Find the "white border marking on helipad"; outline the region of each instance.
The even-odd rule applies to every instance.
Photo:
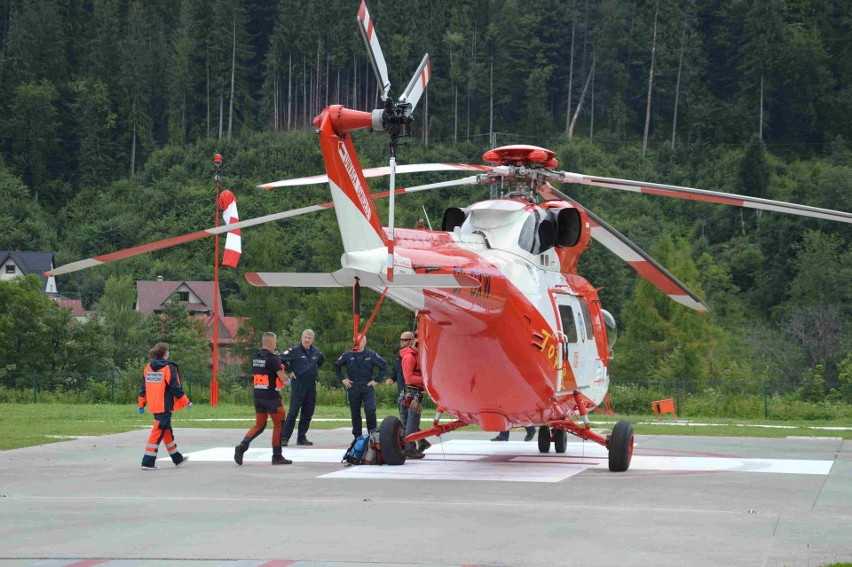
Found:
[[[361,466],[349,467],[319,476],[319,478],[380,479],[467,480],[521,482],[560,482],[588,469],[608,469],[608,453],[604,447],[588,443],[570,442],[565,453],[539,453],[535,444],[520,441],[496,442],[481,440],[458,439],[435,444],[427,453],[424,460],[408,460],[404,466]],[[823,475],[830,474],[834,461],[779,459],[758,459],[735,457],[667,456],[633,455],[630,471],[685,472],[734,472]],[[284,447],[284,455],[297,463],[340,464],[345,448],[300,447]],[[193,462],[233,462],[234,449],[230,447],[217,447],[189,453]],[[269,464],[273,452],[270,447],[251,448],[243,457],[244,464]]]

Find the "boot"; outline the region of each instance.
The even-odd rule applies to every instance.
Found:
[[[417,448],[418,452],[423,453],[432,446],[430,442],[429,441],[425,439],[420,439],[417,444]]]
[[[236,446],[235,445],[234,460],[238,465],[242,465],[243,461],[243,457],[244,453],[248,450],[248,446],[241,443]]]
[[[405,454],[406,458],[415,459],[422,459],[426,456],[424,454],[420,452],[415,449],[408,449],[410,450],[406,450],[404,454]]]
[[[292,463],[292,461],[283,457],[282,455],[276,455],[278,456],[273,456],[271,464],[274,465],[287,465]]]

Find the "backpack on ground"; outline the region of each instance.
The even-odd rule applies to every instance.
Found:
[[[350,446],[345,453],[341,462],[348,466],[355,465],[359,465],[363,463],[364,455],[369,444],[369,435],[361,435],[353,440]]]
[[[377,429],[369,433],[367,446],[362,459],[362,464],[369,465],[378,465],[383,464],[381,453],[379,430]]]
[[[358,465],[371,465],[382,464],[379,441],[379,431],[375,429],[372,433],[363,435],[353,440],[350,446],[345,453],[341,462],[347,466]]]

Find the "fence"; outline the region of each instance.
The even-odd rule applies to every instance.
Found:
[[[0,372],[0,403],[87,403],[136,404],[141,386],[141,372],[109,371],[105,372],[77,373],[57,371]],[[249,405],[253,403],[252,377],[242,373],[238,367],[224,367],[218,374],[219,402]],[[185,391],[193,403],[208,403],[212,376],[211,372],[180,372],[181,380]],[[332,373],[322,372],[318,381],[318,405],[347,405],[345,390]],[[396,406],[397,389],[394,385],[376,388],[377,404],[385,406]],[[289,387],[282,392],[285,401],[289,402]],[[432,404],[426,403],[426,407],[435,408]]]
[[[709,383],[699,383],[686,379],[653,380],[629,380],[612,378],[610,392],[613,408],[619,414],[650,414],[653,400],[674,398],[679,416],[782,419],[802,419],[852,418],[852,405],[830,395],[820,402],[806,402],[799,399],[796,387],[785,380],[721,380]],[[100,403],[123,404],[136,403],[141,383],[140,372],[115,371],[96,373],[75,373],[56,371],[7,372],[0,373],[0,402],[33,403]],[[252,378],[237,367],[224,367],[219,374],[219,401],[223,403],[252,405]],[[346,393],[333,374],[323,368],[318,383],[317,403],[321,405],[346,406]],[[194,403],[209,403],[211,372],[182,372],[181,377],[185,391]],[[376,396],[379,406],[396,406],[396,385],[376,387]],[[427,398],[424,405],[431,410],[434,403]],[[289,387],[281,395],[289,402]]]

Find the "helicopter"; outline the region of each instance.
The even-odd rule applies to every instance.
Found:
[[[588,414],[603,402],[610,384],[609,367],[617,334],[615,319],[603,308],[595,287],[577,272],[578,260],[593,240],[604,246],[671,299],[691,310],[707,311],[704,301],[641,249],[598,216],[556,188],[560,184],[577,184],[765,210],[851,223],[852,213],[686,187],[561,172],[554,152],[532,145],[510,145],[486,151],[482,165],[441,163],[396,165],[399,140],[409,134],[415,109],[432,76],[427,53],[398,100],[391,99],[387,67],[367,5],[362,0],[356,20],[379,85],[382,107],[367,112],[330,104],[314,120],[327,174],[263,184],[264,189],[328,183],[333,201],[187,234],[68,264],[48,273],[59,275],[221,233],[334,208],[343,246],[340,270],[329,273],[257,272],[244,274],[250,284],[261,287],[353,288],[353,343],[358,345],[385,297],[415,312],[419,363],[427,392],[438,407],[430,428],[406,436],[397,416],[386,416],[378,428],[382,458],[389,465],[405,464],[404,444],[475,424],[485,431],[504,431],[517,426],[538,426],[538,450],[565,453],[568,433],[607,448],[609,469],[614,472],[628,471],[635,442],[632,424],[618,421],[609,435],[594,432]],[[452,187],[481,185],[513,188],[510,192],[465,206],[445,209],[439,230],[396,228],[394,215],[396,195]],[[364,129],[389,135],[389,167],[362,169],[350,133]],[[397,188],[396,175],[437,171],[474,172],[456,180]],[[363,331],[360,325],[360,294],[364,286],[381,295]],[[390,192],[371,194],[367,178],[389,176]],[[382,226],[374,199],[389,196],[388,227]],[[442,423],[445,412],[454,418]]]

